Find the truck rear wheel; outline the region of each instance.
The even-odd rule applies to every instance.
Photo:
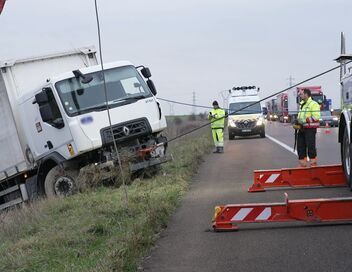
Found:
[[[78,176],[78,170],[66,170],[59,166],[56,166],[50,170],[47,175],[45,179],[44,185],[45,191],[46,196],[50,198],[53,197],[65,197],[71,195],[75,192],[76,186],[76,180]]]
[[[344,133],[343,140],[341,144],[341,150],[342,164],[343,168],[347,183],[349,184],[350,188],[352,188],[352,183],[351,178],[352,180],[351,169],[352,165],[351,164],[351,156],[352,152],[351,151],[351,147],[348,132],[347,127],[345,127]]]

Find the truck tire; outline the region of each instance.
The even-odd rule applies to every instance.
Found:
[[[59,166],[56,166],[50,170],[47,175],[44,183],[45,193],[48,198],[59,197],[65,197],[71,195],[75,192],[76,188],[76,180],[78,176],[79,171],[70,169],[66,170]]]
[[[344,131],[343,140],[341,144],[341,150],[342,164],[347,183],[348,183],[349,187],[352,188],[352,177],[351,172],[352,174],[351,155],[352,155],[350,142],[348,133],[347,126],[346,126]]]

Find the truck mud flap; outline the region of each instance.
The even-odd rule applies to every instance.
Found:
[[[151,158],[150,160],[137,163],[130,164],[130,171],[133,173],[137,172],[137,171],[145,169],[153,166],[162,164],[173,160],[173,157],[170,155],[168,155],[161,158]]]

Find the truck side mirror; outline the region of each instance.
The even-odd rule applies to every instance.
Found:
[[[35,95],[35,101],[32,103],[39,103],[37,104],[41,105],[45,104],[49,102],[49,100],[46,90],[46,88],[42,88],[44,89],[39,93]]]
[[[149,79],[152,75],[150,69],[147,67],[143,67],[141,70],[141,72],[144,78],[145,78]]]
[[[148,79],[147,82],[147,84],[149,88],[154,96],[157,94],[157,91],[155,86],[152,80],[150,79]]]

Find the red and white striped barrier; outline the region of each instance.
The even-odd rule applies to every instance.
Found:
[[[343,170],[341,165],[323,165],[325,166],[320,166],[305,168],[290,168],[278,170],[260,170],[254,171],[254,184],[247,190],[250,192],[262,192],[267,189],[282,188],[284,187],[289,188],[299,188],[322,187],[330,187],[347,186]]]
[[[238,224],[245,223],[258,223],[281,222],[286,222],[299,221],[319,223],[322,222],[329,222],[352,221],[352,197],[346,198],[317,199],[295,200],[289,201],[287,194],[285,192],[285,202],[281,203],[235,204],[231,204],[223,206],[219,206],[215,207],[215,212],[213,220],[213,228],[215,231],[238,230]]]

